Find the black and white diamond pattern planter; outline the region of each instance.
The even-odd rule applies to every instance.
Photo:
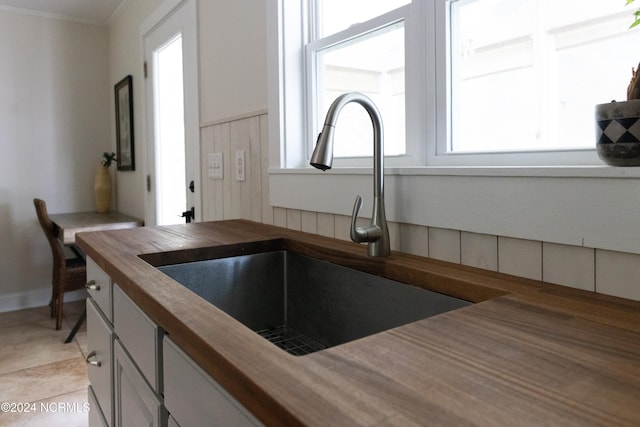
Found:
[[[640,100],[630,100],[632,101],[614,102],[596,105],[596,129],[597,151],[599,156],[605,163],[615,166],[640,166]]]

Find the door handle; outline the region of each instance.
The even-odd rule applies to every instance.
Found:
[[[188,187],[192,194],[193,193],[195,192],[195,187],[194,180],[191,180],[189,185]]]
[[[195,209],[193,206],[192,208],[186,211],[181,214],[181,217],[184,217],[186,221],[186,223],[190,223],[192,219],[195,219]]]
[[[91,351],[87,356],[85,360],[87,364],[91,365],[92,366],[101,367],[101,361],[97,360],[95,360],[97,353],[96,355],[96,351]]]
[[[89,290],[100,291],[100,285],[98,284],[96,284],[95,280],[90,280],[90,281],[86,283],[85,288]]]

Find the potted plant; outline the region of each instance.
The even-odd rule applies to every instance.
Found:
[[[634,13],[635,21],[631,24],[630,28],[632,28],[638,25],[640,25],[640,9],[637,9]],[[627,0],[626,4],[627,6],[633,3],[636,0]]]
[[[94,197],[97,213],[105,213],[109,211],[111,199],[112,189],[111,178],[109,170],[111,163],[117,160],[114,153],[104,152],[100,164],[98,165],[94,179]]]
[[[596,123],[597,141],[596,146],[599,157],[606,163],[613,166],[640,166],[640,63],[637,69],[632,69],[632,76],[627,91],[627,100],[619,102],[613,101],[609,103],[596,105]],[[635,21],[631,24],[630,28],[640,25],[640,8],[634,12]],[[627,0],[627,5],[632,4],[636,0]]]

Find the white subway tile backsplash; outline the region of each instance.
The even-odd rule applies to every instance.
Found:
[[[400,229],[400,224],[393,222],[388,222],[388,228],[390,243],[390,249],[394,251],[400,251],[401,240]],[[372,221],[368,220],[366,225],[369,225]]]
[[[274,225],[274,218],[273,211],[274,213],[274,208],[270,206],[263,206],[262,213],[262,221],[261,221],[263,224]]]
[[[334,218],[335,225],[334,232],[334,237],[341,240],[345,240],[350,241],[350,235],[351,217],[342,215],[335,215]]]
[[[287,212],[286,208],[274,207],[273,212],[274,219],[274,223],[273,223],[275,226],[287,228]]]
[[[409,224],[400,224],[399,230],[400,234],[400,246],[399,250],[402,252],[425,257],[428,257],[428,227]]]
[[[543,281],[590,291],[595,291],[595,256],[594,249],[575,246],[570,246],[544,242],[543,245]]]
[[[460,260],[463,265],[471,266],[493,271],[497,271],[498,267],[498,254],[497,237],[491,235],[465,232],[461,232],[460,237]]]
[[[309,211],[301,211],[301,230],[305,232],[312,233],[317,233],[317,213]]]
[[[286,209],[286,226],[288,229],[300,231],[302,227],[301,220],[301,211],[296,209]]]
[[[335,234],[335,222],[333,214],[321,213],[317,213],[317,233],[323,236],[330,237],[334,238]]]
[[[428,250],[430,258],[457,263],[460,263],[461,259],[460,242],[460,231],[454,230],[430,227],[428,232],[429,238],[429,245]]]
[[[595,280],[596,292],[635,300],[640,300],[640,255],[602,250],[596,250],[596,269]]]
[[[498,272],[536,280],[542,280],[542,242],[500,236],[498,239]]]

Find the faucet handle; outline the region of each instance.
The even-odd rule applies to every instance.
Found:
[[[359,212],[363,204],[363,200],[361,196],[357,194],[355,201],[352,214],[350,234],[351,240],[357,243],[368,242],[373,242],[379,239],[382,235],[382,230],[377,226],[372,224],[367,227],[358,227],[356,224]]]
[[[363,204],[363,200],[361,196],[357,194],[355,201],[352,213],[351,225],[350,234],[352,241],[359,243],[363,242],[366,237],[366,233],[363,237],[362,230],[357,227],[356,224],[358,215]]]

